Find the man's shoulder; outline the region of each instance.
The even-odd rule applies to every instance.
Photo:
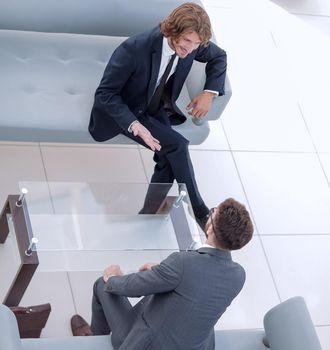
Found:
[[[162,34],[160,30],[159,26],[157,26],[150,29],[133,35],[128,38],[127,41],[132,42],[142,42],[151,41],[156,39],[162,37]]]

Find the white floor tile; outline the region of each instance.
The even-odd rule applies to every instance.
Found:
[[[232,105],[228,106],[228,111],[224,114],[223,123],[225,131],[227,135],[229,144],[232,150],[269,151],[297,151],[308,152],[313,151],[313,146],[309,134],[299,110],[298,105],[295,101],[285,101],[284,97],[279,93],[277,97],[282,103],[277,103],[272,96],[265,97],[258,94],[260,98],[252,98],[247,95],[238,97],[233,96],[232,100]]]
[[[299,102],[303,116],[305,120],[316,148],[318,152],[330,152],[330,140],[328,130],[330,130],[330,105],[329,101],[330,91],[330,83],[328,88],[319,87],[317,92],[310,93],[304,92],[304,96],[301,97]],[[330,80],[330,73],[329,78]]]
[[[330,190],[317,156],[313,154],[264,153],[251,153],[235,152],[234,155],[241,178],[260,234],[301,234],[330,233],[329,211],[330,207]]]
[[[319,155],[321,160],[322,165],[327,177],[329,184],[330,182],[330,153],[324,153]]]
[[[93,291],[93,287],[94,283],[98,278],[102,276],[103,269],[102,271],[95,271],[73,272],[68,273],[73,295],[74,297],[74,301],[76,308],[76,312],[84,318],[87,322],[91,323],[91,307]]]
[[[130,182],[145,182],[146,178],[140,160],[138,149],[118,148],[107,148],[57,147],[52,147],[42,146],[42,153],[45,165],[48,181],[84,181],[107,182],[117,182],[121,183]]]
[[[292,15],[287,13],[283,10],[274,8],[272,12],[272,16],[265,16],[271,30],[280,55],[286,60],[286,64],[289,69],[287,72],[285,82],[289,76],[295,83],[295,88],[304,118],[318,151],[330,152],[330,146],[327,132],[330,126],[328,117],[330,112],[329,96],[330,94],[330,71],[329,67],[330,55],[330,42],[329,37]]]
[[[306,0],[302,1],[298,0],[273,0],[271,1],[275,3],[291,12],[305,14],[330,16],[330,5],[329,1],[325,0]]]
[[[300,295],[304,297],[315,325],[330,325],[330,302],[329,298],[330,290],[330,283],[327,277],[330,273],[330,258],[329,253],[330,235],[312,235],[310,236],[284,236],[278,237],[274,236],[270,237],[263,236],[262,239],[275,281],[282,300],[288,299],[293,296]]]
[[[277,48],[267,24],[260,21],[259,15],[252,6],[245,5],[242,9],[229,10],[215,9],[210,14],[214,24],[214,32],[219,44],[228,52],[228,74],[232,85],[233,95],[221,119],[231,148],[235,150],[254,150],[313,151],[313,146],[298,106],[298,101],[295,86],[291,80],[289,72],[290,67],[287,63],[285,58]],[[244,31],[240,30],[244,26]]]
[[[324,327],[316,327],[316,329],[322,348],[322,350],[330,350],[330,326],[326,326]]]
[[[70,319],[72,315],[76,313],[73,302],[71,291],[66,272],[39,272],[37,271],[34,276],[20,304],[20,305],[25,306],[36,305],[46,303],[50,303],[52,309],[48,320],[46,326],[42,332],[42,337],[47,337],[70,336],[72,335],[70,328]]]
[[[191,158],[194,166],[197,184],[199,185],[199,189],[206,203],[209,207],[216,206],[225,199],[231,197],[241,202],[246,205],[247,203],[234,163],[230,152],[221,152],[215,151],[213,152],[191,151]]]
[[[227,8],[231,8],[241,2],[239,1],[241,0],[235,0],[237,1],[231,0],[202,0],[202,2],[204,6],[208,12],[209,14],[209,7],[214,7]]]
[[[193,150],[229,150],[229,146],[224,132],[222,124],[220,119],[222,119],[223,115],[225,115],[226,111],[227,110],[225,110],[222,115],[219,120],[211,121],[209,121],[210,128],[210,132],[207,138],[204,142],[199,145],[190,145],[190,149]],[[230,105],[230,100],[229,103]]]
[[[6,199],[9,194],[19,194],[19,188],[18,183],[21,181],[41,181],[46,180],[41,157],[39,147],[35,145],[22,145],[18,146],[12,145],[0,145],[1,174],[0,191],[0,205],[1,209]]]
[[[154,152],[145,148],[140,148],[140,151],[142,159],[143,166],[147,175],[148,181],[149,183],[150,181],[150,180],[154,171],[154,167],[155,163],[153,160],[153,158]]]
[[[247,203],[230,152],[210,151],[198,151],[192,150],[190,153],[195,172],[196,180],[200,191],[206,203],[209,207],[216,206],[225,199],[231,197],[245,204]],[[154,163],[152,159],[152,155],[150,151],[146,150],[142,150],[141,152],[144,165],[148,175],[149,180],[153,172]]]
[[[279,299],[277,295],[271,275],[267,265],[264,253],[258,236],[255,236],[251,242],[239,251],[233,252],[233,260],[238,262],[245,268],[246,274],[246,282],[241,292],[218,322],[215,329],[236,329],[259,328],[263,328],[263,316],[270,308],[279,303]]]
[[[314,15],[297,15],[297,17],[315,28],[316,28],[322,32],[330,36],[330,15],[326,17]]]

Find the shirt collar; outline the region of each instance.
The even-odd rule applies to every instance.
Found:
[[[202,248],[210,248],[217,249],[215,247],[205,243],[201,245],[199,249]]]
[[[171,56],[176,52],[169,46],[167,38],[164,35],[163,39],[162,54],[162,55],[167,56]]]

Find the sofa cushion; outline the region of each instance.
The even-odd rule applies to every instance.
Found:
[[[119,37],[112,37],[64,34],[53,34],[2,30],[0,34],[1,49],[0,54],[0,74],[1,78],[0,87],[0,102],[2,113],[1,125],[7,127],[37,128],[85,131],[88,127],[89,115],[93,101],[94,93],[100,81],[106,64],[112,52],[125,38]]]
[[[269,349],[263,344],[263,338],[265,334],[263,330],[221,330],[215,331],[215,350],[265,350]]]
[[[112,53],[126,37],[111,37],[91,35],[43,33],[9,30],[0,30],[0,94],[1,118],[0,139],[14,141],[63,142],[94,142],[88,131],[89,119],[94,97],[94,93],[102,77],[104,69]],[[194,144],[198,144],[205,140],[209,132],[208,122],[201,126],[195,126],[188,117],[189,121],[175,128]],[[186,85],[185,84],[177,103],[183,111],[190,100]],[[134,143],[123,135],[119,135],[113,139],[109,143]]]

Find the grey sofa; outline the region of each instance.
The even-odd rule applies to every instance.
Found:
[[[264,318],[264,330],[240,330],[216,331],[216,350],[223,350],[321,350],[321,346],[305,303],[303,297],[294,297],[276,306],[267,312]],[[14,314],[5,305],[0,305],[0,350],[91,350],[95,349],[102,350],[111,350],[112,348],[109,336],[77,337],[55,338],[27,339],[20,339],[16,320]]]
[[[114,50],[126,37],[157,25],[174,8],[184,1],[174,0],[68,0],[64,1],[44,0],[0,0],[0,141],[72,142],[88,143],[93,141],[87,130],[95,90],[102,76],[105,66]],[[190,116],[183,125],[175,127],[181,133],[193,144],[199,144],[205,140],[209,132],[209,125],[207,121],[219,118],[231,96],[231,89],[227,79],[226,86],[226,94],[215,99],[211,110],[202,125],[196,125]],[[197,62],[193,67],[177,103],[180,108],[184,109],[190,99],[203,89],[204,79],[204,65]],[[118,136],[110,143],[132,143],[129,139],[123,136]]]

